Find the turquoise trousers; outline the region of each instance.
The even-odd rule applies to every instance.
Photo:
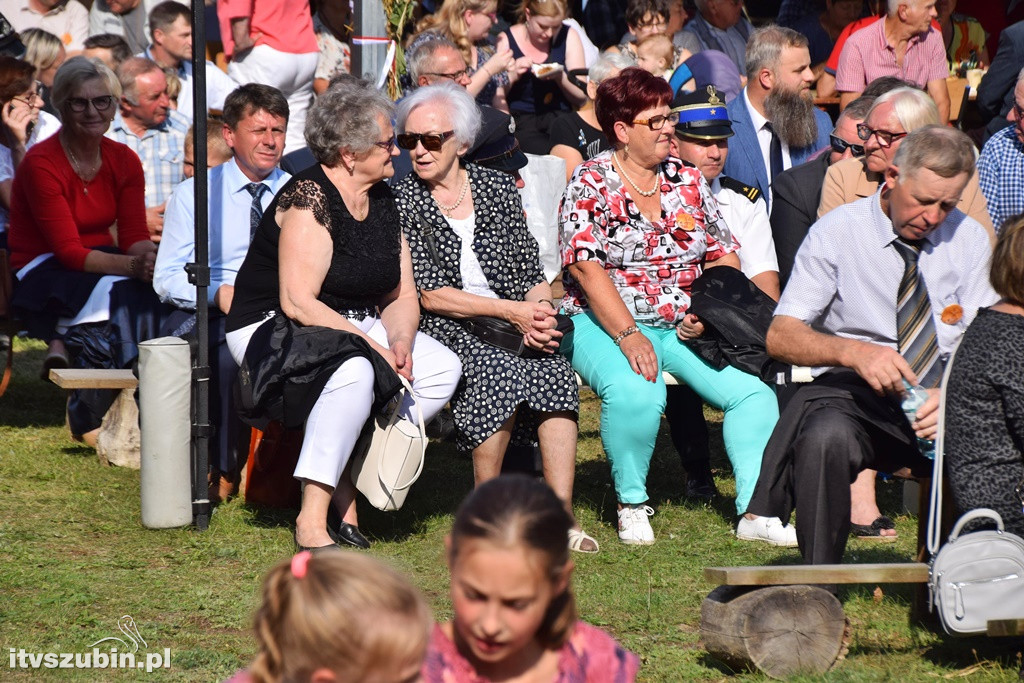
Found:
[[[563,351],[569,358],[574,369],[601,399],[601,437],[610,465],[619,503],[638,504],[647,501],[646,481],[666,399],[666,389],[661,372],[653,383],[634,372],[626,358],[590,312],[573,315],[575,331]],[[730,366],[720,370],[709,365],[678,339],[674,328],[659,328],[638,324],[638,328],[652,344],[659,360],[659,367],[695,390],[706,402],[724,411],[723,435],[726,450],[734,471],[737,493],[736,505],[738,514],[745,512],[758,479],[763,452],[779,416],[776,394],[758,378]]]

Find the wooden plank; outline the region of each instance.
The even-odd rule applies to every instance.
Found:
[[[928,565],[921,563],[886,563],[882,564],[853,564],[723,567],[707,567],[704,571],[705,579],[711,583],[722,585],[780,585],[803,584],[908,583],[922,583],[928,581]]]
[[[995,637],[1002,636],[1017,636],[1024,635],[1024,618],[1020,619],[990,620],[987,623],[987,635]]]
[[[50,369],[49,379],[61,388],[70,389],[88,388],[101,389],[124,389],[137,387],[138,381],[131,370],[83,369],[64,369]]]

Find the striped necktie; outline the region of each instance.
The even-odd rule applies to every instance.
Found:
[[[935,327],[926,285],[919,273],[918,264],[920,246],[898,238],[892,243],[905,262],[904,273],[899,285],[897,303],[897,338],[899,351],[917,375],[920,385],[929,388],[937,387],[941,379],[942,365],[938,363],[939,355]]]
[[[249,183],[244,187],[253,197],[250,210],[250,241],[252,240],[258,227],[263,215],[263,209],[261,199],[264,193],[270,189],[262,183]]]

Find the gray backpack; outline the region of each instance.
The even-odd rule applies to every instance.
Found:
[[[947,363],[942,383],[942,394],[933,473],[928,530],[928,549],[932,557],[929,573],[930,609],[937,612],[947,633],[957,636],[986,634],[988,620],[1017,619],[1024,617],[1024,540],[1014,534],[1006,532],[1000,515],[994,510],[981,508],[969,511],[957,521],[946,544],[940,548],[945,412],[948,377],[955,355],[955,350]],[[986,518],[996,521],[997,530],[984,530],[961,534],[964,527],[973,520]]]

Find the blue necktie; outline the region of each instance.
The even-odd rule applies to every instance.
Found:
[[[262,183],[249,183],[244,187],[253,197],[250,212],[250,241],[251,241],[258,227],[263,215],[263,209],[261,199],[264,193],[270,189]]]

